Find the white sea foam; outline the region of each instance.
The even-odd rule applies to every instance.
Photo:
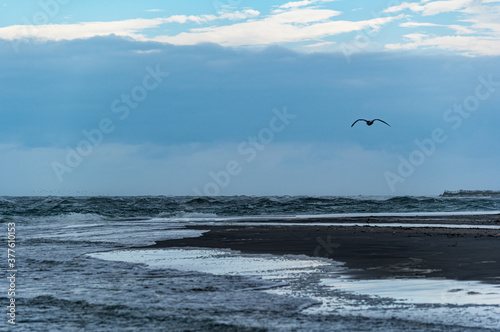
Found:
[[[66,219],[62,222],[50,222],[44,225],[46,231],[42,233],[38,232],[34,232],[23,237],[27,239],[52,239],[68,241],[102,242],[113,243],[128,246],[141,246],[152,245],[156,241],[198,237],[207,231],[205,230],[199,230],[185,229],[185,224],[161,219],[137,220],[105,220],[85,222],[86,219],[80,220],[71,218],[71,220]],[[37,227],[37,225],[28,225],[24,227]]]
[[[489,215],[500,214],[500,211],[445,211],[443,212],[395,212],[365,213],[345,213],[331,214],[309,215],[300,215],[295,217],[298,219],[324,218],[341,217],[385,217],[422,217],[445,216],[459,216],[482,215]]]
[[[318,222],[310,223],[304,222],[241,222],[227,221],[223,222],[219,221],[205,221],[196,222],[196,225],[217,226],[280,226],[284,227],[289,226],[323,226],[346,227],[381,227],[404,228],[438,228],[461,229],[500,229],[500,225],[480,225],[458,224],[434,224],[430,223],[428,224],[422,223],[418,224],[408,223],[344,223]]]
[[[159,218],[171,220],[182,220],[187,221],[192,220],[207,219],[214,219],[218,218],[217,214],[215,213],[190,212],[180,211],[178,211],[174,213],[170,212],[163,212],[158,214],[157,218]]]
[[[371,217],[418,217],[425,218],[432,221],[432,217],[460,216],[491,215],[500,214],[500,211],[451,211],[449,212],[404,212],[392,213],[388,212],[380,213],[347,213],[325,214],[319,214],[313,215],[309,214],[299,215],[270,215],[248,216],[220,216],[210,213],[179,213],[174,216],[165,217],[160,214],[159,217],[153,219],[157,219],[177,221],[188,222],[235,222],[242,221],[246,222],[273,221],[283,220],[286,221],[302,221],[322,219],[342,218]]]
[[[33,218],[41,221],[54,222],[63,222],[67,223],[84,222],[89,222],[100,221],[105,219],[105,217],[101,215],[93,213],[79,213],[71,212],[73,213],[62,214],[53,216],[41,217],[33,217]]]
[[[342,264],[331,260],[294,256],[250,255],[223,249],[180,248],[135,250],[119,250],[87,254],[92,257],[105,260],[144,264],[153,269],[174,269],[184,271],[194,271],[219,275],[239,275],[256,276],[264,279],[287,282],[280,287],[263,290],[268,293],[285,296],[309,298],[316,300],[320,304],[302,310],[304,314],[354,316],[387,319],[396,318],[418,322],[438,323],[452,326],[500,328],[498,318],[500,314],[500,286],[471,281],[458,281],[439,279],[400,279],[378,280],[358,280],[349,278],[348,271]]]
[[[334,313],[346,316],[357,316],[373,318],[410,320],[425,323],[436,323],[456,326],[489,328],[494,329],[500,328],[500,286],[482,283],[477,281],[460,281],[440,279],[395,279],[373,280],[359,280],[336,278],[326,278],[321,280],[320,285],[326,287],[325,294],[328,289],[347,294],[343,296],[335,297],[309,295],[323,304],[322,305],[306,309],[303,313],[328,315]]]
[[[287,256],[289,257],[266,255],[243,255],[231,250],[215,249],[176,249],[119,250],[88,254],[92,257],[105,260],[120,261],[145,264],[152,268],[162,268],[175,269],[183,271],[195,271],[219,275],[243,275],[260,276],[267,279],[271,278],[275,279],[292,277],[297,274],[301,274],[314,272],[317,267],[332,264],[326,260],[312,259],[305,256],[295,257]]]
[[[487,284],[477,281],[460,281],[440,279],[390,279],[362,280],[327,278],[321,280],[320,284],[342,290],[370,296],[390,298],[394,299],[398,302],[422,303],[423,304],[446,304],[465,305],[469,304],[486,305],[500,305],[500,285],[495,285]]]

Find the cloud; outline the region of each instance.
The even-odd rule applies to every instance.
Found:
[[[484,6],[478,6],[470,7],[464,10],[464,13],[468,14],[468,17],[463,20],[466,22],[472,23],[472,27],[477,30],[482,31],[484,34],[488,34],[492,36],[500,36],[500,6]]]
[[[343,13],[339,11],[319,8],[314,5],[330,1],[320,0],[306,0],[286,3],[266,16],[261,16],[259,11],[252,9],[246,9],[239,11],[224,11],[214,15],[175,15],[164,18],[144,19],[136,19],[108,22],[86,22],[75,24],[52,24],[36,26],[25,26],[19,25],[0,28],[0,38],[8,40],[29,39],[35,39],[44,41],[51,40],[57,41],[89,38],[97,36],[115,35],[141,41],[152,41],[177,45],[193,45],[201,43],[215,43],[225,46],[262,46],[283,43],[294,43],[308,41],[325,42],[322,38],[366,29],[377,30],[383,25],[403,17],[403,15],[392,16],[356,21],[334,19]],[[173,35],[149,35],[147,31],[167,24],[176,24],[195,23],[201,25],[216,21],[225,23],[195,28]]]
[[[423,39],[428,37],[428,35],[419,33],[415,33],[411,34],[408,34],[404,35],[404,37],[414,42],[421,42]]]
[[[457,33],[462,34],[472,34],[476,32],[476,31],[465,26],[459,25],[448,25],[432,23],[424,22],[405,22],[407,23],[402,23],[398,26],[403,27],[411,28],[420,27],[443,27],[455,30]]]
[[[385,116],[394,121],[397,117],[413,115],[411,129],[401,125],[400,139],[417,135],[430,120],[421,112],[437,113],[451,104],[450,99],[470,81],[475,81],[478,72],[499,73],[497,67],[480,58],[472,62],[475,71],[442,72],[446,62],[451,69],[470,66],[472,59],[447,57],[412,58],[394,54],[359,54],[352,65],[347,65],[343,54],[301,54],[278,47],[266,48],[260,51],[230,49],[211,44],[183,46],[127,40],[116,37],[97,37],[84,40],[48,42],[41,47],[35,43],[27,43],[19,55],[8,50],[9,42],[0,42],[0,67],[4,87],[0,92],[0,142],[19,144],[32,147],[74,147],[85,137],[81,132],[97,128],[102,118],[110,118],[116,127],[114,133],[105,137],[106,142],[141,144],[148,142],[159,145],[243,140],[259,131],[267,122],[273,108],[286,106],[302,120],[294,123],[295,128],[279,136],[284,140],[304,140],[344,139],[353,135],[350,126],[353,118]],[[132,89],[142,83],[149,66],[171,74],[135,108],[129,107],[129,117],[122,121],[120,112],[113,111],[113,101],[131,93]],[[373,128],[361,138],[368,146],[379,139],[390,148],[394,140],[379,135],[378,128]],[[414,34],[409,43],[423,43],[431,37],[422,33],[419,40]]]
[[[63,182],[59,181],[51,166],[54,161],[63,161],[67,153],[64,149],[11,147],[7,149],[0,148],[0,155],[7,161],[0,165],[1,195],[193,195],[199,191],[203,193],[206,185],[214,182],[213,175],[225,170],[228,161],[238,161],[240,173],[231,177],[227,185],[217,187],[219,195],[245,195],[349,195],[389,193],[384,178],[372,174],[380,174],[393,166],[394,156],[386,152],[368,149],[356,144],[345,145],[334,143],[318,144],[273,142],[260,151],[250,163],[237,153],[238,142],[227,142],[201,146],[183,145],[161,146],[149,144],[134,145],[124,144],[104,144],[98,147],[79,165],[63,176]]]
[[[382,11],[388,13],[393,13],[402,11],[406,9],[408,9],[415,12],[419,11],[423,11],[423,7],[417,3],[412,3],[402,2],[401,4],[394,6],[389,7]]]
[[[64,158],[67,151],[55,148],[25,148],[16,146],[3,149],[0,145],[0,154],[5,161],[0,166],[1,195],[193,195],[197,192],[203,192],[208,183],[215,184],[213,175],[225,170],[228,161],[238,161],[240,173],[230,177],[227,185],[215,187],[220,195],[408,195],[420,195],[439,194],[444,190],[465,188],[486,189],[500,185],[500,181],[496,175],[500,157],[496,155],[474,157],[454,154],[450,150],[440,151],[433,155],[412,175],[397,185],[396,192],[391,192],[383,175],[387,170],[396,172],[400,160],[396,154],[377,149],[366,148],[356,143],[344,144],[333,142],[316,143],[302,142],[289,143],[273,142],[260,151],[254,160],[247,162],[235,151],[238,141],[199,146],[185,145],[161,146],[149,144],[134,145],[122,144],[102,144],[80,165],[64,176],[63,182],[59,182],[50,166],[53,161]]]
[[[320,42],[318,43],[310,44],[305,46],[305,47],[314,48],[319,47],[330,46],[335,44],[335,42]]]
[[[301,0],[303,1],[299,1],[289,2],[279,6],[280,9],[288,9],[300,7],[306,6],[311,4],[315,1],[309,0]]]
[[[460,10],[466,8],[475,2],[474,0],[456,0],[434,1],[426,1],[422,0],[421,4],[414,2],[409,3],[407,2],[402,2],[401,4],[387,8],[382,12],[388,12],[390,13],[402,11],[407,9],[414,12],[419,12],[426,16],[436,15],[442,13],[459,11]]]
[[[211,42],[226,46],[268,45],[273,44],[317,40],[325,37],[362,30],[369,28],[376,29],[385,24],[402,18],[403,15],[385,17],[359,21],[329,20],[333,17],[340,15],[340,12],[331,10],[306,8],[277,13],[263,19],[226,26],[218,26],[205,28],[193,29],[189,32],[184,32],[174,36],[162,36],[154,38],[155,41],[164,42],[179,45],[192,45],[203,42]]]
[[[260,15],[260,12],[256,10],[250,9],[246,9],[242,11],[229,12],[225,12],[219,13],[218,19],[238,20],[242,20],[256,17]]]
[[[199,24],[220,20],[241,20],[258,16],[259,12],[255,10],[248,9],[241,11],[222,13],[219,15],[175,15],[165,18],[143,19],[142,18],[107,22],[85,22],[73,24],[20,25],[16,25],[0,28],[0,39],[8,40],[25,39],[36,39],[44,41],[51,40],[57,41],[89,38],[97,36],[117,35],[143,41],[148,40],[143,33],[145,30],[159,27],[164,24],[175,23],[183,24],[191,22]]]
[[[337,0],[301,0],[303,1],[298,1],[288,2],[284,4],[279,6],[279,9],[292,9],[300,7],[308,6],[317,3],[322,3],[335,1]]]
[[[500,55],[500,39],[491,37],[461,36],[437,36],[433,37],[423,34],[412,34],[408,35],[404,35],[411,41],[406,43],[387,44],[385,47],[390,50],[411,50],[423,48],[438,49],[449,51],[459,52],[461,55],[472,56],[482,55],[495,56]],[[414,37],[418,35],[418,39]]]
[[[500,68],[495,65],[498,59],[448,56],[410,56],[397,53],[361,54],[349,66],[342,55],[329,53],[301,54],[276,46],[259,50],[236,50],[212,44],[179,46],[111,37],[97,37],[83,40],[48,42],[42,45],[29,41],[18,55],[8,50],[9,42],[0,41],[1,102],[0,107],[0,194],[34,194],[32,190],[59,190],[68,195],[81,191],[98,194],[191,194],[194,187],[201,189],[211,178],[209,172],[223,170],[229,160],[239,160],[245,168],[220,194],[389,194],[383,175],[385,170],[396,171],[400,155],[407,157],[415,147],[415,139],[424,140],[436,126],[449,130],[450,125],[442,120],[443,112],[473,92],[478,83],[478,75],[492,74],[495,81],[500,81]],[[415,193],[418,187],[426,194],[461,182],[451,176],[444,182],[442,174],[466,172],[466,166],[449,162],[441,153],[456,155],[455,161],[472,152],[479,158],[491,157],[491,163],[469,162],[486,177],[496,178],[500,153],[492,150],[490,142],[500,140],[496,124],[500,119],[497,107],[500,100],[500,87],[497,91],[466,119],[459,132],[447,132],[451,138],[397,191]],[[69,151],[88,137],[82,132],[96,129],[103,118],[112,120],[116,130],[104,136],[102,141],[60,184],[51,166],[53,161],[64,162]],[[285,129],[275,134],[271,143],[250,163],[237,150],[242,142],[255,142],[269,125],[273,108],[284,108],[297,117]],[[146,65],[171,73],[134,108],[129,107],[130,115],[124,120],[112,108],[113,101],[135,92],[147,73]],[[355,118],[384,118],[393,126],[349,127]],[[457,136],[463,139],[450,150]],[[431,37],[423,34],[420,39],[424,41]]]
[[[479,4],[472,0],[457,0],[406,2],[387,8],[382,12],[390,14],[358,20],[339,19],[344,13],[337,10],[322,8],[321,4],[332,1],[328,0],[304,0],[287,2],[263,15],[259,11],[250,8],[220,11],[215,15],[176,15],[147,19],[141,18],[107,22],[84,22],[73,24],[17,25],[0,28],[0,39],[12,41],[15,49],[25,40],[52,41],[71,40],[113,35],[138,41],[149,41],[179,45],[194,45],[202,43],[215,43],[223,46],[240,47],[264,46],[284,44],[307,51],[321,48],[339,51],[345,44],[350,50],[352,45],[364,45],[352,48],[359,51],[390,50],[413,50],[420,49],[453,52],[463,55],[495,55],[500,33],[500,7],[493,0]],[[428,36],[415,41],[406,34],[400,33],[401,29],[392,29],[389,41],[387,36],[371,36],[369,32],[376,32],[391,22],[411,17],[400,12],[408,10],[423,16],[430,16],[448,12],[453,12],[455,22],[445,24],[440,22],[406,22],[398,25],[403,28],[419,28],[418,32]],[[435,28],[452,29],[458,36],[469,35],[469,39],[446,35],[446,30],[439,30]],[[360,41],[363,33],[368,36],[369,41]],[[179,33],[179,24],[186,25]],[[170,24],[176,25],[176,29],[169,29]],[[347,35],[358,32],[357,37]],[[398,32],[400,37],[405,36],[403,40],[398,40]],[[444,45],[438,45],[436,41],[442,41]],[[472,48],[467,50],[467,44],[471,44]]]
[[[474,0],[447,0],[445,1],[432,1],[428,2],[423,5],[422,14],[426,16],[434,15],[442,13],[453,12],[466,8],[471,5],[476,1]]]
[[[404,2],[399,5],[387,8],[384,12],[398,12],[407,9],[425,16],[429,16],[449,12],[454,12],[456,24],[442,24],[426,22],[408,22],[400,24],[401,27],[410,28],[424,28],[442,27],[455,30],[456,35],[437,34],[434,29],[431,33],[427,31],[418,31],[427,36],[420,36],[416,39],[410,34],[404,35],[406,42],[394,43],[388,42],[384,48],[391,50],[414,50],[418,49],[429,50],[440,50],[468,56],[489,55],[500,55],[500,5],[486,5],[497,3],[498,1],[479,2],[471,0],[450,0],[448,1],[423,1],[419,3],[412,3]]]
[[[146,29],[157,27],[163,23],[163,19],[131,19],[129,20],[106,22],[89,22],[73,24],[58,24],[36,25],[16,25],[0,28],[0,38],[5,40],[28,39],[38,39],[43,41],[50,40],[56,41],[89,38],[97,36],[105,36],[113,34],[124,37],[129,37],[138,40],[145,40],[145,37],[140,32]]]

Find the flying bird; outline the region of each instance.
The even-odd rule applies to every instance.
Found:
[[[390,126],[389,124],[384,121],[380,119],[367,120],[363,119],[358,119],[350,126],[352,127],[359,121],[365,121],[368,126],[371,126],[375,121],[379,121],[389,126]]]

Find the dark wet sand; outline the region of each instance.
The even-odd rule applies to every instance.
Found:
[[[334,226],[297,226],[293,225],[279,226],[252,226],[241,223],[224,226],[188,226],[189,229],[204,229],[210,231],[198,238],[162,241],[157,242],[154,248],[184,247],[228,248],[246,253],[283,255],[288,254],[330,258],[345,263],[354,277],[365,279],[382,278],[443,278],[461,280],[475,280],[500,284],[500,229],[455,229],[430,227],[420,228],[404,227]],[[439,217],[425,221],[425,218],[408,217],[346,218],[321,219],[320,222],[361,222],[365,223],[394,222],[415,223],[493,225],[500,226],[500,215],[488,216],[456,216]]]

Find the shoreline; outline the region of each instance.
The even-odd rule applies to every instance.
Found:
[[[425,227],[411,227],[415,223],[422,223],[422,217],[398,217],[392,216],[378,217],[359,217],[319,219],[307,219],[315,225],[300,224],[290,224],[286,219],[280,224],[267,225],[263,222],[257,225],[243,222],[212,225],[191,223],[185,229],[209,230],[199,237],[160,241],[148,248],[154,249],[180,247],[188,247],[229,249],[251,254],[296,255],[326,258],[345,263],[350,277],[362,279],[419,278],[440,278],[467,281],[475,280],[500,285],[500,229],[457,228]],[[432,224],[483,225],[500,226],[500,215],[491,215],[441,216],[432,219]],[[373,223],[380,224],[401,222],[404,226],[379,225],[372,227]],[[359,223],[365,224],[360,226],[322,224],[327,222],[340,224]]]
[[[457,211],[453,212],[398,212],[376,213],[347,213],[325,214],[310,215],[306,214],[288,215],[264,215],[266,216],[255,215],[235,217],[225,216],[206,216],[202,215],[182,217],[175,217],[167,218],[173,221],[192,222],[197,224],[208,223],[239,223],[262,222],[268,223],[272,222],[291,223],[305,222],[309,224],[312,223],[353,222],[361,222],[365,221],[390,223],[395,222],[412,222],[421,221],[426,222],[430,220],[437,220],[441,223],[456,223],[458,220],[460,223],[471,224],[495,223],[500,225],[500,211]],[[152,220],[164,220],[166,218],[157,217],[152,218]]]

